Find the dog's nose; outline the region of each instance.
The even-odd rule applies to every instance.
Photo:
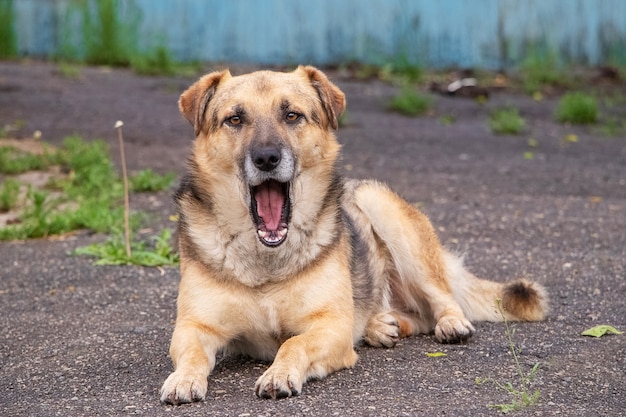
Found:
[[[274,146],[265,146],[263,147],[257,147],[251,151],[251,158],[256,168],[262,171],[268,172],[273,170],[280,164],[281,160],[281,151],[278,147]]]

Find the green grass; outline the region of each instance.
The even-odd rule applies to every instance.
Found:
[[[164,45],[163,41],[157,46],[148,52],[142,52],[139,47],[139,33],[138,28],[142,18],[141,12],[132,1],[118,0],[93,0],[73,3],[69,5],[65,18],[68,23],[62,27],[60,35],[61,40],[57,52],[57,58],[63,61],[82,62],[92,65],[101,65],[121,67],[129,67],[139,74],[154,76],[161,75],[165,76],[183,73],[198,73],[197,65],[183,65],[175,61],[171,53]],[[74,78],[80,75],[76,68],[66,64],[60,65],[59,71],[63,76]],[[63,29],[71,26],[70,22],[79,21],[82,25],[82,30],[79,34]]]
[[[520,357],[522,350],[514,341],[515,328],[511,327],[504,314],[501,300],[497,300],[497,305],[505,327],[505,334],[509,350],[512,355],[517,375],[519,378],[519,385],[515,385],[511,382],[503,383],[492,378],[476,378],[476,384],[490,383],[514,396],[510,403],[490,404],[489,407],[497,410],[505,414],[523,409],[537,404],[541,395],[538,389],[530,393],[530,385],[534,380],[540,368],[540,362],[534,364],[530,371],[525,372],[520,361]]]
[[[131,61],[131,57],[137,45],[137,28],[132,20],[123,20],[119,13],[120,0],[95,0],[95,8],[91,8],[89,2],[82,3],[83,33],[83,39],[86,50],[85,58],[87,63],[95,65],[128,66]]]
[[[20,183],[17,179],[9,178],[4,181],[0,187],[0,212],[6,212],[17,206],[20,187]]]
[[[13,0],[0,0],[0,59],[12,58],[17,56],[18,51],[17,48],[17,40],[15,28],[15,17]]]
[[[583,124],[593,124],[597,122],[599,113],[597,100],[591,96],[581,92],[566,93],[560,100],[557,106],[555,115],[557,120],[562,123]]]
[[[542,51],[540,47],[535,46],[530,48],[529,54],[523,61],[521,65],[521,71],[523,87],[527,94],[532,94],[541,91],[544,87],[565,86],[569,84],[569,78],[565,72],[558,66],[557,54],[553,51]]]
[[[520,134],[525,128],[526,124],[524,119],[519,114],[518,108],[503,108],[496,110],[491,114],[489,124],[490,122],[490,127],[493,133],[498,134]]]
[[[96,258],[95,265],[122,265],[131,264],[147,266],[153,266],[176,265],[179,261],[179,256],[172,248],[170,244],[171,238],[171,231],[165,228],[160,235],[152,236],[151,242],[141,241],[135,241],[131,242],[131,256],[129,257],[126,252],[125,242],[121,234],[114,235],[105,242],[94,244],[76,249],[73,254],[90,256]]]
[[[377,63],[370,63],[351,61],[343,64],[343,68],[353,68],[355,78],[364,79],[377,78],[382,80],[394,82],[398,84],[413,84],[418,83],[424,79],[424,69],[418,64],[410,60],[407,54],[400,54],[389,59],[388,57],[376,59]]]
[[[419,93],[411,86],[403,86],[400,91],[389,103],[389,109],[396,112],[409,116],[418,116],[426,113],[429,109],[432,101],[430,97]]]
[[[46,169],[52,165],[58,164],[58,157],[55,153],[51,153],[45,146],[43,155],[35,155],[18,149],[11,146],[2,146],[0,149],[0,173],[3,174],[13,175],[33,170],[42,170]]]
[[[57,65],[57,70],[60,75],[65,78],[72,79],[77,79],[81,77],[82,70],[81,66],[76,64],[65,61],[60,61]]]
[[[158,76],[174,75],[177,71],[177,66],[168,49],[163,46],[159,46],[151,53],[142,55],[140,54],[136,54],[131,58],[130,63],[131,68],[137,73],[141,75]]]
[[[130,177],[129,180],[131,190],[135,192],[158,192],[170,188],[175,178],[175,174],[171,172],[161,176],[150,169],[145,169]]]
[[[69,172],[68,177],[51,181],[44,190],[30,189],[26,199],[27,205],[16,224],[0,229],[0,240],[8,240],[44,237],[83,228],[91,229],[100,232],[108,231],[118,226],[119,211],[113,203],[120,198],[122,189],[108,156],[108,148],[104,142],[98,140],[88,144],[78,137],[70,137],[65,139],[62,147],[55,151],[50,150],[42,155],[17,153],[8,148],[0,148],[0,155],[5,156],[3,170],[15,173],[33,170],[43,170],[54,164],[62,166],[62,171]]]
[[[32,170],[43,170],[54,164],[61,166],[61,170],[69,175],[51,180],[43,190],[31,189],[26,198],[26,206],[17,223],[0,229],[0,240],[9,240],[35,238],[65,233],[77,229],[89,229],[98,232],[111,233],[123,229],[123,208],[120,203],[123,197],[123,184],[110,159],[108,145],[102,141],[85,142],[80,137],[74,136],[65,139],[62,146],[56,150],[51,149],[42,155],[36,155],[17,152],[12,148],[0,147],[0,155],[4,158],[1,165],[5,173],[17,173]],[[163,178],[153,173],[149,174],[143,173],[137,178],[131,176],[131,182],[136,181],[141,186],[153,190],[172,182],[172,177]],[[141,224],[142,213],[133,213],[132,223],[136,228]]]
[[[626,119],[621,118],[617,117],[605,117],[601,125],[597,126],[596,132],[601,135],[605,136],[614,137],[621,137],[626,136]]]
[[[49,148],[42,156],[18,152],[14,148],[0,147],[1,168],[12,173],[46,169],[53,165],[59,165],[67,175],[53,178],[43,190],[30,187],[25,199],[25,206],[15,221],[0,229],[0,240],[13,240],[46,237],[65,233],[79,229],[88,229],[114,236],[102,244],[97,244],[78,249],[75,253],[94,256],[99,259],[98,264],[134,264],[150,266],[176,264],[179,258],[169,245],[171,232],[167,229],[149,241],[133,240],[131,244],[133,251],[130,257],[126,255],[125,244],[120,237],[124,228],[123,183],[111,161],[107,144],[102,141],[85,142],[78,136],[65,138],[62,146],[57,149]],[[150,170],[144,170],[129,179],[134,191],[157,191],[170,187],[174,178],[174,173],[161,176]],[[14,179],[6,179],[0,191],[0,209],[7,210],[15,207],[20,184]],[[130,217],[131,229],[136,231],[145,219],[145,213],[133,212]]]
[[[401,82],[412,83],[417,83],[421,81],[423,77],[423,71],[422,67],[410,61],[406,54],[400,54],[382,66],[380,74],[380,77],[384,79],[390,79],[392,80],[397,79]]]

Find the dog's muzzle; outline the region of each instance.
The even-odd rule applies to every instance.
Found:
[[[294,173],[294,160],[291,152],[283,147],[270,145],[251,148],[246,158],[244,167],[247,180],[250,187],[250,210],[253,220],[256,225],[258,238],[265,245],[271,247],[277,247],[286,240],[288,231],[291,212],[291,200],[290,196],[291,184]]]

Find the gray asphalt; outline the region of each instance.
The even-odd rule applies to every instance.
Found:
[[[340,130],[346,175],[384,180],[428,214],[448,247],[466,256],[466,263],[475,274],[500,281],[522,276],[544,283],[551,297],[551,314],[545,322],[516,324],[514,339],[521,348],[521,365],[526,372],[539,361],[540,367],[530,389],[540,391],[540,402],[514,415],[619,416],[626,407],[626,334],[595,339],[580,336],[581,331],[599,324],[609,324],[626,331],[626,137],[603,137],[597,128],[563,126],[552,121],[556,97],[537,102],[523,95],[499,92],[483,105],[469,99],[436,97],[431,113],[416,120],[387,112],[384,103],[396,89],[379,81],[357,82],[332,74],[348,96],[348,124]],[[499,415],[488,405],[511,402],[512,396],[490,384],[476,384],[476,378],[492,378],[520,386],[502,323],[476,323],[477,335],[464,345],[439,345],[431,335],[402,340],[394,349],[358,348],[360,359],[354,368],[306,384],[300,397],[277,401],[259,400],[253,394],[254,381],[269,364],[241,358],[224,358],[210,377],[207,401],[178,407],[160,405],[158,398],[159,387],[172,368],[167,352],[174,320],[178,273],[174,268],[96,267],[86,258],[67,255],[75,248],[102,238],[84,232],[63,239],[0,243],[0,416],[110,416],[142,414],[152,416],[369,416],[464,416]],[[124,119],[131,167],[184,172],[184,158],[193,131],[176,111],[176,98],[192,78],[140,78],[121,70],[84,69],[79,79],[63,79],[49,63],[0,63],[0,126],[22,120],[18,137],[39,129],[53,144],[72,133],[107,139],[115,150],[114,121]],[[490,110],[505,105],[517,106],[527,121],[527,131],[517,136],[494,136],[487,127]],[[151,198],[141,197],[134,200],[161,215],[155,222],[165,226],[172,207],[168,191]],[[454,124],[441,123],[440,116],[454,115]],[[565,140],[567,134],[577,134],[577,143]],[[528,139],[537,139],[539,147],[529,148]],[[428,357],[432,352],[445,352],[446,357]],[[535,154],[532,161],[523,157],[529,150]]]

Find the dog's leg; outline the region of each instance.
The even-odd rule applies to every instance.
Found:
[[[416,317],[410,320],[404,320],[406,330],[416,332],[434,328],[436,338],[440,341],[450,343],[466,340],[473,334],[474,328],[466,318],[460,306],[454,297],[448,279],[445,253],[430,222],[425,215],[402,199],[382,184],[375,182],[365,182],[354,190],[355,201],[360,210],[368,217],[376,234],[387,248],[397,273],[392,275],[393,296],[399,298],[393,302],[399,305],[403,311],[411,311],[416,313]]]
[[[380,313],[373,316],[368,322],[365,330],[364,341],[369,345],[373,347],[393,347],[400,339],[414,334],[427,333],[431,330],[416,314],[409,314],[395,310]]]
[[[181,279],[177,304],[177,318],[170,346],[170,355],[174,365],[174,372],[170,374],[162,386],[160,400],[165,403],[178,404],[204,400],[208,384],[207,377],[215,366],[217,353],[225,347],[235,335],[228,331],[228,327],[221,324],[228,322],[228,316],[240,317],[233,312],[235,304],[222,294],[218,287],[206,287],[210,282],[204,269],[197,264],[188,260],[181,250]]]
[[[178,404],[204,400],[207,390],[208,383],[207,378],[215,365],[217,351],[227,343],[207,326],[199,327],[196,323],[179,321],[176,325],[172,338],[170,353],[176,370],[168,376],[161,389],[161,401],[170,404]]]
[[[257,381],[255,387],[256,393],[259,397],[277,399],[300,394],[304,382],[311,377],[321,378],[334,371],[353,366],[357,359],[357,355],[354,350],[351,329],[345,326],[337,326],[345,321],[345,318],[332,313],[315,313],[315,324],[305,332],[292,337],[283,343],[279,349],[273,363]]]
[[[396,315],[391,312],[384,312],[374,315],[368,322],[365,330],[364,341],[369,345],[375,347],[393,347],[397,342],[400,337],[400,323],[397,318]]]

